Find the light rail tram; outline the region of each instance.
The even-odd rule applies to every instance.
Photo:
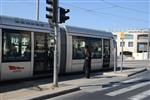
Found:
[[[27,19],[12,17],[4,16],[0,16],[0,81],[7,80],[21,79],[34,77],[39,76],[45,76],[53,73],[53,62],[54,58],[53,54],[54,46],[54,34],[49,34],[51,33],[49,24],[45,22],[36,21]],[[70,26],[60,26],[59,30],[58,45],[58,54],[59,74],[71,73],[76,72],[80,72],[83,70],[84,58],[84,49],[85,45],[89,45],[91,47],[92,57],[91,69],[96,70],[105,69],[113,67],[114,63],[114,48],[116,48],[116,44],[114,40],[113,36],[111,32],[108,32],[90,29]]]

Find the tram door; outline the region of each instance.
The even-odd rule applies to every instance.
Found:
[[[110,65],[110,40],[108,39],[104,39],[103,42],[103,68],[108,68]]]
[[[53,68],[53,51],[52,49],[54,48],[51,48],[47,45],[49,45],[48,34],[35,33],[34,38],[34,75],[39,75],[48,74],[52,74]]]

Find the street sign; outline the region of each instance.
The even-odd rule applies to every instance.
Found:
[[[120,39],[124,39],[124,32],[120,32]]]

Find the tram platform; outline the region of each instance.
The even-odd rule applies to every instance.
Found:
[[[43,81],[39,83],[38,81],[32,81],[22,82],[14,84],[15,83],[8,85],[0,86],[1,91],[0,92],[0,100],[43,100],[49,98],[55,97],[61,95],[76,91],[80,90],[80,87],[91,84],[95,84],[99,83],[100,85],[104,84],[104,85],[109,83],[110,79],[110,76],[109,79],[106,79],[107,76],[103,75],[103,72],[99,72],[97,73],[92,73],[91,78],[89,79],[84,78],[83,74],[81,75],[76,75],[72,76],[77,78],[75,78],[59,82],[59,87],[57,88],[53,88],[52,83],[51,81],[49,84],[49,82],[42,84],[44,83],[42,82],[46,80],[41,80]],[[134,72],[138,72],[139,74],[139,69],[134,69],[134,71],[130,69],[125,71],[127,72],[125,73],[132,73],[137,74]],[[123,78],[125,79],[124,76]],[[111,79],[113,80],[112,77]],[[95,83],[96,82],[98,83]]]
[[[128,77],[139,73],[147,70],[146,68],[135,68],[137,69],[132,69],[124,70],[120,71],[122,70],[116,71],[106,72],[102,74],[105,76],[115,76]]]

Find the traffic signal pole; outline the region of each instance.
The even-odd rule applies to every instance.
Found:
[[[56,19],[54,22],[54,27],[55,41],[54,54],[54,68],[53,72],[54,70],[53,74],[54,72],[53,79],[53,87],[58,87],[58,2],[60,1],[56,0],[55,1],[56,5],[55,3],[56,9],[55,15]]]
[[[53,87],[58,87],[58,36],[59,38],[58,34],[59,36],[58,31],[58,4],[59,0],[46,0],[47,6],[46,5],[46,10],[48,13],[47,15],[46,13],[46,18],[48,18],[48,20],[50,27],[50,33],[54,33],[54,37],[55,41],[54,46],[54,59],[53,74]]]
[[[53,74],[54,72],[53,79],[53,85],[54,87],[58,87],[58,23],[54,23],[54,27],[55,37],[55,41],[54,54],[54,71]]]
[[[59,13],[59,22],[58,19],[58,14],[59,0],[46,0],[46,5],[47,3],[46,10],[48,13],[47,15],[46,13],[46,18],[48,18],[49,23],[51,31],[50,30],[51,34],[53,31],[54,35],[55,42],[54,49],[54,61],[53,76],[53,87],[58,87],[58,65],[59,67],[58,62],[58,44],[59,32],[58,34],[59,30],[58,32],[59,28],[58,23],[65,23],[65,21],[69,19],[69,18],[70,17],[65,15],[70,11],[69,9],[65,9],[61,7],[60,6]]]

